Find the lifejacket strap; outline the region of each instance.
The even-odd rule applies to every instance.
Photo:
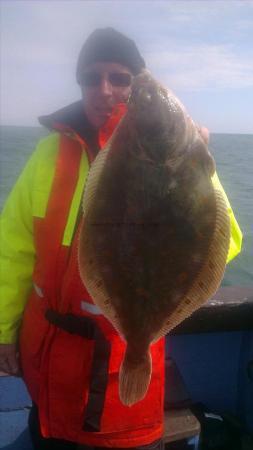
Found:
[[[111,353],[111,344],[104,336],[99,327],[97,327],[96,332],[93,361],[91,371],[90,386],[87,405],[86,406],[85,415],[83,425],[83,431],[90,432],[99,432],[101,429],[101,422],[103,413],[107,387],[108,383],[109,365]]]
[[[45,313],[45,318],[52,324],[58,327],[71,334],[75,334],[88,339],[95,339],[95,335],[97,326],[92,319],[87,317],[77,316],[71,313],[62,314],[52,309],[47,309]]]
[[[111,352],[111,344],[105,337],[99,327],[94,320],[88,317],[79,316],[69,313],[65,314],[61,314],[51,309],[47,309],[45,316],[50,323],[72,334],[76,334],[87,339],[93,339],[95,342],[93,359],[90,377],[90,386],[87,405],[85,411],[85,415],[83,423],[83,431],[98,432],[101,428],[101,423],[105,400],[106,391],[108,383],[109,364]]]

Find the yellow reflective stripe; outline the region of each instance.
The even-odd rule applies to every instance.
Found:
[[[227,196],[222,186],[218,177],[217,173],[215,172],[214,176],[212,178],[213,186],[222,191],[225,200],[227,205],[228,211],[228,213],[230,217],[231,235],[230,240],[230,246],[227,259],[227,263],[230,261],[241,251],[242,241],[243,236],[239,226],[235,218],[234,214]]]
[[[54,133],[39,142],[36,152],[35,156],[36,160],[36,165],[35,172],[33,175],[35,181],[33,189],[32,200],[32,213],[34,217],[45,218],[46,210],[50,194],[54,176],[57,156],[58,156],[60,134]]]
[[[58,156],[60,135],[58,133],[54,133],[42,140],[38,145],[36,159],[36,168],[34,176],[35,180],[32,198],[32,212],[34,217],[45,218],[47,206],[50,195],[55,172],[56,162]],[[67,222],[64,233],[62,244],[68,247],[71,243],[83,189],[89,170],[89,163],[85,148],[84,147],[80,163],[79,172],[79,176],[69,213]]]
[[[33,281],[33,286],[35,291],[40,298],[43,298],[44,296],[44,294],[41,288],[34,282]]]
[[[71,243],[74,230],[76,222],[84,186],[89,170],[89,163],[86,151],[84,150],[81,159],[80,163],[79,172],[79,177],[71,205],[67,223],[65,229],[62,244],[65,246],[69,246]]]

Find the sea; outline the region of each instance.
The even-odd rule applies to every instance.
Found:
[[[241,253],[232,261],[227,266],[222,286],[248,286],[253,287],[253,134],[214,134],[210,135],[210,143],[209,148],[215,159],[216,163],[217,172],[229,199],[236,218],[243,233],[243,245]],[[0,171],[1,178],[0,183],[0,204],[1,210],[14,184],[35,147],[37,142],[48,134],[47,130],[39,127],[2,126],[0,129]]]

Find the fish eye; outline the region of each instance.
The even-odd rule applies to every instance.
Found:
[[[146,104],[150,103],[152,98],[152,95],[144,88],[140,88],[139,93],[139,97],[142,102]]]

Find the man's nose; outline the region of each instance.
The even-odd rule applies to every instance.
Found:
[[[112,86],[107,77],[105,76],[103,77],[102,77],[100,85],[100,92],[104,95],[111,95],[112,93]]]

